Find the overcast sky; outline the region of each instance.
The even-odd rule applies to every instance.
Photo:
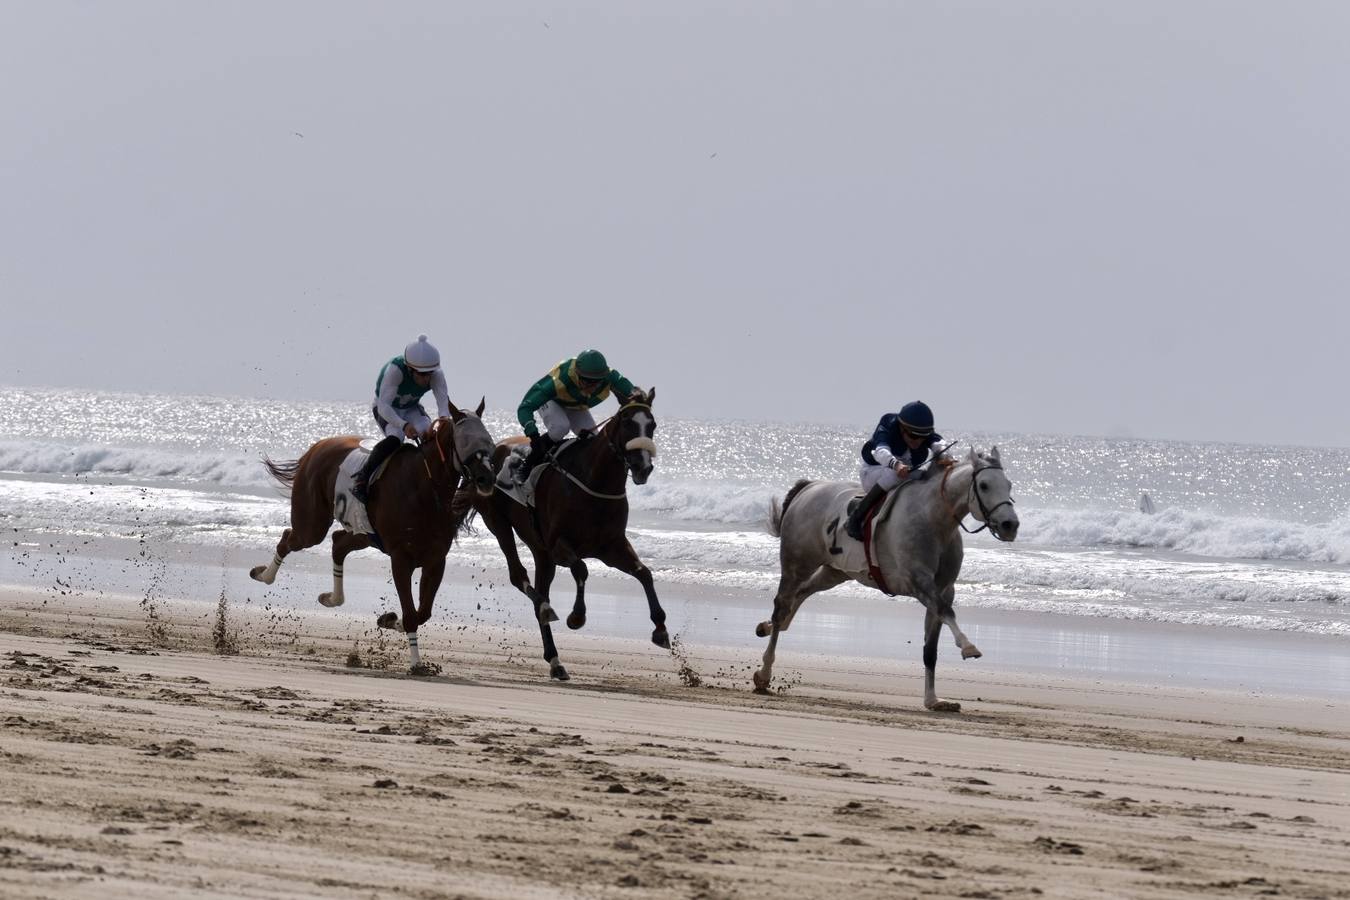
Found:
[[[854,3],[159,2],[0,2],[0,383],[368,401],[379,366],[422,330],[441,348],[453,399],[509,408],[557,360],[595,345],[629,378],[659,388],[658,409],[671,415],[873,424],[880,413],[922,397],[944,422],[965,428],[1350,445],[1344,367],[1350,355],[1350,4],[1339,2],[904,2]]]

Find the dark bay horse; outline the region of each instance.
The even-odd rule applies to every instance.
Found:
[[[451,405],[451,417],[434,421],[419,446],[406,445],[391,457],[382,475],[369,488],[368,516],[385,553],[390,556],[393,578],[401,604],[402,619],[390,612],[376,620],[379,627],[402,628],[407,635],[413,674],[425,674],[418,653],[417,628],[430,619],[434,598],[443,576],[447,553],[468,509],[463,503],[457,513],[451,509],[462,479],[464,491],[486,497],[493,493],[494,477],[490,460],[495,445],[480,418],[485,405],[482,401],[472,415]],[[282,562],[289,553],[317,545],[324,539],[334,519],[335,487],[340,465],[361,440],[358,436],[339,436],[318,441],[297,460],[283,462],[263,461],[274,478],[291,493],[291,527],[284,530],[270,565],[252,568],[250,577],[271,585]],[[371,536],[340,529],[332,534],[334,590],[318,597],[323,606],[337,606],[343,603],[343,562],[349,553],[372,546]],[[418,603],[412,596],[412,574],[421,567]]]
[[[655,388],[626,402],[591,438],[577,441],[553,464],[540,473],[535,489],[535,508],[526,508],[502,491],[472,496],[472,504],[498,542],[507,562],[511,583],[532,601],[541,630],[544,652],[552,678],[566,681],[569,677],[558,656],[549,623],[558,620],[549,603],[549,590],[559,564],[569,568],[576,582],[576,599],[566,624],[579,630],[586,622],[584,590],[588,572],[584,559],[593,558],[636,578],[643,586],[654,628],[651,639],[657,646],[669,649],[670,641],[650,570],[639,559],[625,534],[629,509],[626,492],[627,477],[631,472],[634,483],[644,485],[653,470],[655,418],[652,412]],[[527,544],[535,561],[535,581],[533,587],[516,550],[515,534]],[[514,447],[525,439],[513,437],[497,445],[493,463],[499,470]],[[464,488],[459,496],[470,500]]]

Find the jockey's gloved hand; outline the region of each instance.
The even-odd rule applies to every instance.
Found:
[[[580,430],[575,434],[578,440],[584,443],[591,440],[595,437],[595,432],[591,430]]]

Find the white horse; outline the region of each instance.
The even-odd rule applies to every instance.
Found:
[[[963,547],[958,524],[969,514],[987,525],[998,540],[1014,541],[1020,524],[1010,495],[1011,487],[995,446],[986,454],[973,449],[959,463],[940,456],[922,479],[905,481],[885,499],[873,518],[870,561],[862,543],[849,537],[844,528],[850,502],[860,492],[857,483],[799,481],[788,493],[780,506],[775,499],[768,530],[780,538],[780,580],[771,619],[756,626],[757,636],[770,638],[761,669],[753,674],[756,691],[767,694],[779,633],[787,630],[805,598],[851,579],[889,594],[916,597],[926,608],[923,655],[926,670],[924,704],[930,711],[959,712],[960,703],[938,699],[935,690],[937,643],[942,623],[946,623],[966,659],[982,655],[957,626],[953,608],[954,586],[963,561]]]

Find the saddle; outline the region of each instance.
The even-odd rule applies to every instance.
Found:
[[[352,491],[356,474],[360,471],[374,446],[375,441],[365,440],[345,457],[339,467],[335,484],[333,518],[347,530],[355,534],[375,535],[366,507],[355,496]],[[383,473],[392,459],[382,463],[370,476],[368,486],[373,485]]]
[[[535,487],[544,470],[553,466],[578,439],[570,438],[550,450],[543,459],[534,467],[525,483],[517,483],[515,473],[524,462],[529,452],[529,444],[519,444],[512,447],[510,452],[503,462],[494,487],[521,505],[532,508],[534,504]]]
[[[861,542],[869,576],[881,591],[890,596],[895,596],[886,583],[873,551],[874,538],[877,530],[888,519],[900,492],[909,481],[907,480],[887,493],[883,500],[875,505],[868,513],[863,522]],[[851,515],[864,498],[864,493],[857,493],[848,503],[847,512]]]

